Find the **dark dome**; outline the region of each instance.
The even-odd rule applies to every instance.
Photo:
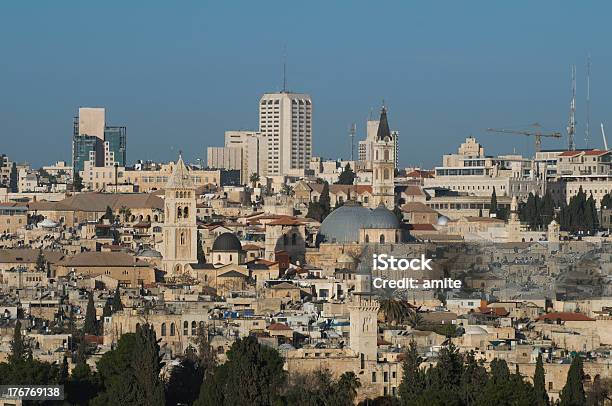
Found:
[[[238,238],[233,233],[227,232],[218,236],[215,240],[212,247],[212,251],[238,251],[242,250],[241,244]]]

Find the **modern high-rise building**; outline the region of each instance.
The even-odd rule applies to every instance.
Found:
[[[267,145],[267,170],[265,174],[269,176],[286,175],[301,176],[309,166],[310,159],[312,155],[312,103],[310,95],[288,92],[264,94],[260,100],[259,107],[259,132],[266,141]]]
[[[78,116],[74,118],[72,152],[73,171],[76,173],[83,171],[87,160],[92,166],[99,167],[126,166],[126,127],[116,126],[107,126],[105,120],[105,108],[79,108]]]

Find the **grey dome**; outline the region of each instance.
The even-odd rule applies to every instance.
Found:
[[[395,229],[399,228],[399,221],[396,216],[392,211],[388,209],[381,203],[377,208],[371,211],[369,219],[369,224],[366,228],[385,229]]]
[[[232,233],[227,232],[218,236],[215,240],[212,247],[212,251],[238,251],[242,250],[241,244],[238,238]]]
[[[322,222],[319,231],[319,238],[321,242],[336,243],[350,243],[359,241],[359,233],[360,229],[364,228],[369,224],[370,210],[359,205],[347,202],[347,203],[331,212]]]
[[[446,226],[448,224],[449,218],[443,215],[438,218],[437,223],[438,226]]]

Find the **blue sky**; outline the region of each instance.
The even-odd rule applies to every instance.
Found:
[[[524,128],[537,120],[547,129],[565,132],[570,94],[570,64],[578,65],[578,147],[584,147],[586,54],[592,53],[591,146],[601,147],[600,122],[608,123],[612,135],[612,83],[611,4],[607,2],[531,1],[442,1],[420,2],[396,1],[312,1],[296,3],[285,1],[180,1],[108,1],[100,2],[64,1],[54,2],[33,1],[1,2],[0,16],[0,151],[13,159],[39,165],[70,158],[71,125],[78,106],[105,106],[109,124],[128,126],[128,160],[145,159],[170,160],[182,149],[188,159],[205,158],[205,147],[222,145],[224,130],[257,128],[257,103],[261,94],[281,88],[283,47],[288,49],[288,89],[312,94],[314,109],[314,154],[326,157],[349,157],[348,126],[355,121],[362,138],[369,111],[377,113],[383,99],[389,109],[390,126],[400,131],[400,164],[436,166],[444,153],[452,152],[465,137],[473,133],[484,145],[487,153],[533,153],[532,139],[484,133],[486,127]],[[566,139],[544,142],[544,149],[566,145]]]

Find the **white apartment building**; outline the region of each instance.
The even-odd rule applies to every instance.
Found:
[[[435,167],[435,177],[424,179],[424,188],[443,188],[465,194],[477,196],[491,196],[494,187],[498,196],[516,196],[520,198],[526,198],[530,193],[542,195],[545,189],[545,179],[537,174],[534,162],[519,155],[504,155],[496,157],[485,156],[483,147],[472,137],[468,137],[465,142],[459,148],[457,154],[443,155],[443,166]]]
[[[267,142],[267,167],[265,175],[270,176],[288,175],[293,176],[303,176],[305,170],[309,168],[310,159],[312,155],[312,102],[309,95],[289,92],[267,93],[262,96],[259,105],[259,131],[261,135]]]
[[[241,174],[243,183],[248,182],[251,175],[254,174],[264,175],[267,171],[267,146],[266,139],[259,132],[253,131],[225,131],[225,148],[241,148],[242,152],[242,163]]]

